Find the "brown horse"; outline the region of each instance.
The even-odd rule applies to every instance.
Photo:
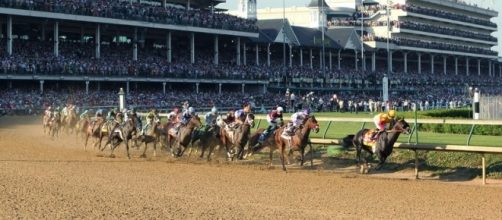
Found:
[[[51,119],[51,115],[50,114],[52,113],[47,114],[46,112],[43,117],[43,130],[45,135],[47,133],[47,129],[49,129],[49,123]]]
[[[84,137],[87,131],[89,124],[90,126],[89,118],[87,117],[80,119],[77,123],[75,127],[75,134],[77,142],[78,142],[79,136]]]
[[[394,144],[397,140],[401,133],[409,134],[410,130],[409,124],[403,119],[399,119],[392,123],[392,129],[383,132],[374,140],[371,139],[372,133],[375,131],[371,129],[363,129],[359,131],[356,135],[350,135],[344,138],[344,140],[352,139],[353,145],[356,149],[357,162],[360,167],[360,173],[367,173],[369,170],[369,166],[366,158],[361,156],[362,150],[364,150],[370,154],[369,158],[374,154],[376,154],[379,160],[378,166],[374,168],[377,170],[380,169],[386,160],[388,156],[392,153]],[[361,157],[364,163],[362,166],[360,165]]]
[[[142,158],[146,158],[146,151],[149,143],[153,143],[153,147],[154,151],[153,153],[153,157],[156,157],[156,149],[157,143],[159,140],[161,136],[163,131],[158,128],[159,124],[153,121],[152,120],[151,125],[147,131],[142,135],[141,135],[136,139],[144,143],[145,147],[142,155],[141,156]]]
[[[67,133],[65,134],[72,133],[75,131],[75,130],[78,120],[76,112],[74,108],[69,108],[68,111],[68,115],[61,120],[63,120],[62,125],[64,125],[63,130]]]
[[[255,125],[254,120],[254,114],[248,113],[245,118],[244,123],[236,128],[228,129],[230,128],[220,129],[220,139],[222,144],[225,148],[227,152],[228,159],[232,161],[236,155],[238,159],[244,159],[244,147],[248,141],[251,130]]]
[[[204,158],[205,151],[209,149],[207,157],[207,161],[211,161],[211,155],[214,150],[216,146],[223,146],[223,143],[222,143],[220,138],[219,137],[221,128],[217,125],[215,125],[212,127],[207,129],[207,130],[199,132],[200,133],[196,134],[196,139],[198,139],[201,147],[201,153],[200,158]]]
[[[87,126],[85,142],[84,147],[86,149],[89,137],[91,137],[95,138],[94,148],[97,148],[96,147],[99,142],[99,148],[101,148],[102,139],[106,136],[107,138],[108,134],[109,127],[107,122],[105,122],[105,119],[101,117],[97,117],[96,119]]]
[[[191,142],[192,138],[192,134],[196,128],[200,128],[202,125],[200,118],[197,116],[193,116],[190,120],[186,125],[179,125],[181,126],[178,131],[174,137],[172,131],[169,132],[166,139],[167,145],[170,149],[171,153],[173,157],[181,157]],[[176,152],[175,152],[173,147],[171,146],[173,140],[177,146],[176,148]]]
[[[49,133],[48,133],[51,138],[57,137],[59,136],[59,132],[61,125],[61,120],[60,122],[61,114],[58,112],[54,112],[52,117],[50,118],[48,126],[49,130]]]
[[[302,126],[296,131],[294,135],[289,138],[282,137],[283,132],[286,127],[284,126],[276,130],[274,137],[275,139],[275,145],[272,145],[271,144],[270,157],[270,165],[272,162],[272,157],[274,149],[272,148],[275,146],[279,151],[283,170],[287,171],[285,164],[285,159],[287,159],[289,164],[289,158],[286,157],[285,152],[288,146],[289,150],[288,154],[294,151],[300,151],[301,157],[301,166],[303,166],[304,160],[305,147],[308,145],[310,132],[312,130],[317,133],[319,130],[319,125],[315,116],[306,117],[304,121]]]

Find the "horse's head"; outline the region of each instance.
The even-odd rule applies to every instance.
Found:
[[[306,119],[307,120],[305,124],[305,126],[306,126],[312,130],[316,133],[320,132],[319,131],[319,126],[318,122],[315,117],[316,116],[311,116]]]
[[[400,118],[402,119],[396,119],[393,124],[393,130],[404,133],[405,134],[410,134],[411,130],[410,132],[411,129],[409,125],[404,119],[405,118]]]
[[[255,117],[254,114],[250,113],[248,113],[246,117],[245,122],[246,123],[253,128],[254,128],[255,125],[254,120]]]
[[[194,115],[196,116],[193,116],[190,120],[189,124],[192,124],[195,128],[199,128],[202,127],[202,123],[200,117],[198,115]]]

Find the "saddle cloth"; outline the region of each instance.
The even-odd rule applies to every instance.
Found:
[[[376,146],[376,141],[378,138],[378,136],[375,137],[375,139],[372,139],[372,135],[377,131],[373,129],[372,129],[370,130],[364,134],[363,141],[363,145],[369,147],[372,152],[375,152]]]

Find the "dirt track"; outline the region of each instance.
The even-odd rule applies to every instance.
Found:
[[[307,170],[295,170],[287,174],[277,169],[270,170],[261,165],[228,164],[215,162],[211,163],[171,159],[163,154],[155,159],[140,159],[138,150],[132,150],[133,160],[127,160],[123,151],[116,152],[117,158],[102,157],[92,149],[85,152],[81,143],[77,144],[75,139],[65,138],[55,141],[44,136],[38,121],[28,120],[25,124],[13,123],[28,118],[4,117],[0,120],[0,219],[28,218],[33,219],[105,218],[178,219],[195,218],[252,219],[265,218],[296,219],[371,218],[428,219],[432,218],[461,219],[471,218],[502,219],[502,189],[498,187],[488,187],[443,183],[435,181],[413,181],[364,177],[354,173],[334,174],[330,172]]]

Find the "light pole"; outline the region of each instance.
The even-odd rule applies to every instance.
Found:
[[[391,65],[390,54],[390,21],[391,5],[391,1],[389,0],[387,0],[387,26],[387,59],[388,63],[387,70],[387,74],[384,74],[382,81],[383,89],[382,87],[383,97],[383,101],[386,102],[387,102],[389,98],[388,85],[388,76],[391,74],[390,69]]]
[[[321,6],[320,15],[321,13],[320,19],[322,20],[321,23],[322,41],[322,59],[321,57],[322,71],[323,77],[326,78],[325,67],[325,31],[324,7],[324,0],[321,0]]]
[[[285,82],[284,80],[284,84],[285,88],[287,86],[286,73],[286,34],[285,29],[286,25],[285,20],[286,22],[285,15],[285,0],[283,0],[283,24],[282,28],[283,40],[283,75]]]
[[[363,72],[365,70],[366,70],[365,62],[364,57],[364,34],[363,36],[364,30],[364,13],[361,13],[361,60],[362,58],[361,63]],[[364,0],[362,0],[362,10],[364,10]]]

